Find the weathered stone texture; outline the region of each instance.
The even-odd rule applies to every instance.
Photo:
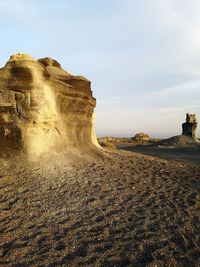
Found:
[[[17,54],[10,57],[10,59],[0,71],[0,148],[3,149],[7,147],[24,149],[30,152],[39,154],[47,152],[52,149],[59,150],[86,149],[90,146],[94,146],[95,138],[92,134],[93,130],[93,124],[92,119],[96,101],[92,94],[89,81],[85,78],[81,76],[74,76],[63,70],[60,65],[56,60],[49,58],[45,58],[37,60],[28,55],[22,54]]]

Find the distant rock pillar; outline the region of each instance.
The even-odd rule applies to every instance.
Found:
[[[186,116],[186,122],[182,124],[182,135],[190,136],[191,138],[196,139],[196,135],[197,121],[196,116],[195,114],[191,114],[187,113]]]

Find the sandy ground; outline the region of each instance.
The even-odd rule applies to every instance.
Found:
[[[169,161],[131,152],[107,152],[109,157],[104,160],[97,160],[89,163],[80,162],[70,167],[62,162],[47,162],[47,166],[43,168],[41,164],[25,164],[22,159],[13,158],[12,163],[8,164],[2,160],[0,172],[0,266],[33,266],[118,266],[200,266],[200,167],[191,164]]]
[[[187,162],[195,164],[200,165],[200,146],[196,147],[184,147],[186,148],[180,147],[167,147],[161,146],[145,145],[141,145],[137,146],[133,144],[127,144],[118,144],[117,146],[119,149],[140,153],[147,155],[154,156],[160,158],[175,160]]]

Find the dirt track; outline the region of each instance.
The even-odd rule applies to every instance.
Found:
[[[200,266],[200,170],[198,166],[159,159],[129,152],[114,152],[104,161],[99,160],[89,164],[81,163],[71,168],[61,164],[48,169],[35,166],[24,166],[23,161],[15,162],[10,167],[1,167],[0,180],[0,266],[7,266],[92,266]]]

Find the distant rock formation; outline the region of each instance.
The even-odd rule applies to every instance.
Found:
[[[186,116],[186,122],[182,124],[182,135],[189,136],[193,138],[194,139],[196,139],[196,135],[197,121],[196,116],[195,114],[191,114],[187,113]]]
[[[104,137],[98,138],[98,141],[105,142],[103,141],[108,142],[116,142],[116,138],[111,136],[108,136]]]
[[[143,142],[148,142],[150,140],[150,136],[149,135],[142,132],[139,132],[141,133],[137,133],[133,138],[130,138],[134,141]]]
[[[8,147],[26,151],[32,154],[39,155],[54,150],[58,151],[87,150],[97,145],[97,143],[93,128],[93,112],[96,105],[96,101],[92,94],[89,81],[85,78],[81,76],[74,76],[63,70],[60,65],[56,60],[49,58],[44,58],[36,60],[29,55],[23,54],[17,54],[10,57],[10,59],[0,71],[0,150],[5,149]]]

